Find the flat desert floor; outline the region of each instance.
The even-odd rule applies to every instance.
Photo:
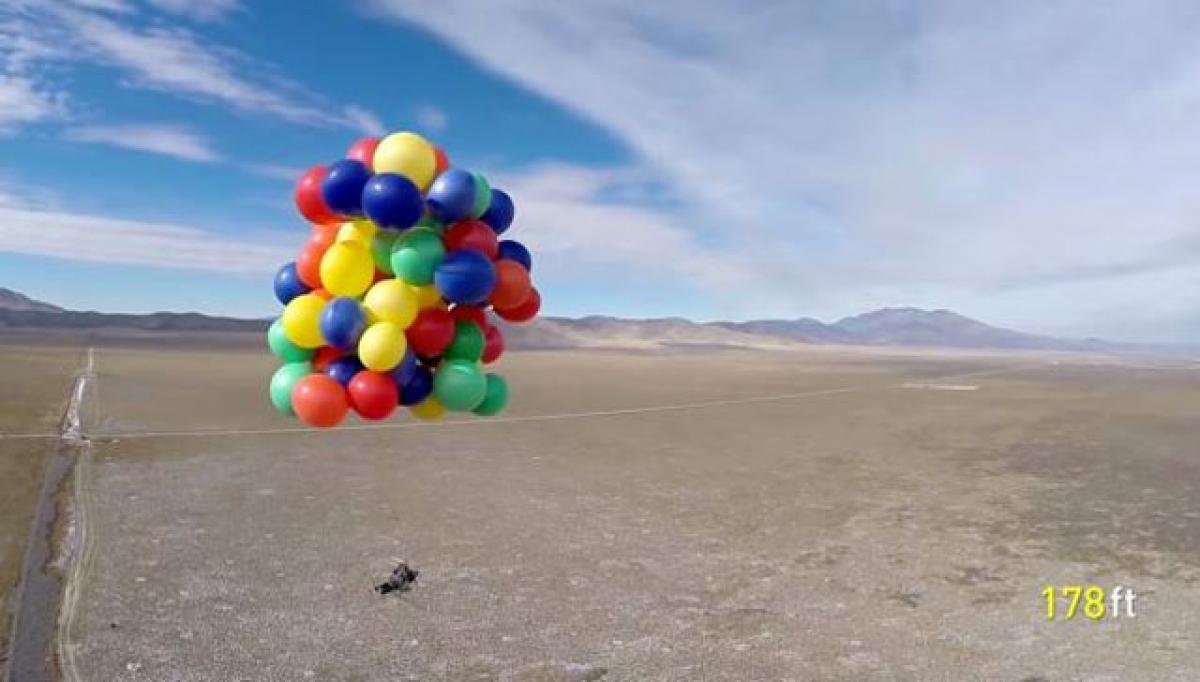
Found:
[[[622,353],[512,353],[500,363],[514,390],[510,410],[501,418],[422,423],[400,415],[384,426],[313,433],[271,413],[264,396],[273,361],[264,353],[100,348],[84,405],[84,426],[94,445],[80,467],[74,522],[81,539],[61,617],[65,676],[96,680],[1062,680],[1195,680],[1200,659],[1200,370],[1078,358],[853,351]],[[1136,589],[1136,618],[1046,620],[1044,586],[1075,584]],[[381,598],[371,587],[389,573],[398,556],[422,571],[414,591]]]
[[[4,368],[0,384],[0,433],[56,433],[62,419],[74,375],[81,365],[82,352],[78,348],[60,347],[51,349],[16,346],[0,347],[0,367]],[[14,609],[11,599],[20,574],[21,561],[28,537],[52,441],[41,438],[0,438],[0,670],[3,670],[7,652],[7,637]]]

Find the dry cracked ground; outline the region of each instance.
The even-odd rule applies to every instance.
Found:
[[[104,348],[96,352],[97,377],[85,402],[85,425],[94,441],[75,522],[87,531],[76,601],[68,605],[67,651],[81,678],[98,680],[1054,680],[1191,680],[1200,675],[1200,492],[1200,373],[1190,368],[1083,358],[848,351],[513,354],[502,362],[515,393],[507,418],[426,425],[398,416],[387,429],[289,432],[290,422],[269,414],[263,395],[272,364],[262,353]],[[1137,590],[1137,618],[1048,622],[1040,593],[1045,586],[1081,583]],[[422,571],[414,591],[382,598],[371,590],[401,556]]]

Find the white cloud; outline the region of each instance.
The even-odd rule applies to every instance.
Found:
[[[448,126],[449,120],[447,113],[441,108],[429,105],[425,105],[418,108],[416,115],[417,121],[420,127],[431,134],[438,134],[444,132]]]
[[[270,115],[295,123],[359,128],[371,125],[371,114],[358,106],[341,113],[327,101],[284,76],[275,66],[159,18],[147,24],[140,23],[135,9],[124,2],[45,3],[28,0],[6,0],[0,7],[0,71],[37,81],[57,79],[62,65],[88,64],[114,69],[123,75],[120,85],[161,91],[188,98],[215,103],[246,112]],[[190,2],[183,0],[154,0],[160,9],[200,20],[217,19],[240,6],[230,1]]]
[[[601,3],[445,0],[435,13],[411,0],[372,0],[377,10],[428,29],[480,63],[617,134],[695,208],[676,219],[733,250],[761,252],[762,287],[789,291],[792,311],[838,314],[887,303],[948,304],[949,300],[992,320],[1080,332],[1120,330],[1120,320],[1082,312],[1054,294],[1062,283],[1012,289],[1013,281],[1046,282],[1057,274],[1151,261],[1200,219],[1200,119],[1193,115],[1200,100],[1200,15],[1164,3],[1118,2],[894,3],[890,4],[769,2],[743,3],[619,0]],[[1188,305],[1163,306],[1153,299],[1168,270],[1149,270],[1136,276],[1091,277],[1075,286],[1075,294],[1097,302],[1140,297],[1146,309],[1182,316]]]
[[[104,144],[173,157],[185,160],[203,162],[214,162],[222,159],[206,139],[184,127],[160,124],[103,125],[70,128],[64,132],[64,139],[76,142]]]
[[[150,5],[163,11],[201,21],[212,21],[223,18],[240,8],[240,0],[147,0]]]
[[[609,279],[614,267],[626,277],[671,278],[684,285],[714,293],[739,287],[756,278],[752,264],[701,244],[693,233],[681,228],[669,214],[640,204],[599,199],[599,195],[619,193],[631,184],[632,173],[626,169],[598,169],[548,163],[519,173],[495,176],[494,182],[513,196],[517,215],[511,237],[523,242],[537,255],[539,272],[559,276],[579,276],[590,270],[604,272]]]
[[[12,206],[0,202],[0,251],[97,263],[161,267],[165,269],[239,273],[268,273],[293,257],[291,245],[249,240],[187,227]]]
[[[40,88],[30,79],[17,76],[6,76],[0,72],[0,133],[17,125],[58,118],[65,114],[65,96]]]
[[[370,136],[381,136],[387,133],[387,129],[377,115],[365,108],[357,105],[348,105],[343,108],[343,113],[348,126]]]
[[[301,167],[296,167],[272,163],[249,163],[242,166],[243,169],[258,176],[272,179],[285,180],[291,182],[296,182],[302,176],[306,169]]]

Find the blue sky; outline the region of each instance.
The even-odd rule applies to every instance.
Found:
[[[289,204],[292,180],[307,165],[334,160],[360,135],[415,129],[442,143],[456,163],[482,172],[513,195],[519,212],[513,235],[531,245],[548,313],[740,319],[812,315],[828,319],[886,305],[946,306],[991,322],[1047,333],[1149,340],[1200,340],[1200,237],[1196,225],[1200,196],[1200,46],[1196,45],[1197,12],[1139,2],[990,3],[602,2],[352,0],[340,3],[162,0],[0,1],[0,284],[70,307],[133,311],[172,309],[244,315],[271,314],[270,273],[299,248],[307,229]]]

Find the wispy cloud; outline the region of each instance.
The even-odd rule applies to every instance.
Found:
[[[164,11],[200,21],[212,21],[224,18],[242,7],[239,0],[148,0],[149,4]]]
[[[514,235],[538,254],[540,272],[563,276],[597,272],[621,272],[624,277],[647,277],[672,280],[680,285],[711,293],[738,287],[756,278],[752,264],[705,246],[668,213],[638,203],[601,198],[619,192],[630,183],[631,174],[626,168],[599,169],[560,164],[544,164],[521,172],[495,176],[493,181],[516,198],[517,218]]]
[[[293,182],[297,181],[305,171],[303,167],[269,163],[248,163],[242,165],[243,170],[262,177]]]
[[[1118,257],[1150,263],[1167,244],[1193,230],[1200,213],[1194,178],[1200,176],[1200,119],[1190,114],[1200,102],[1200,16],[1159,3],[1111,2],[903,3],[869,7],[858,3],[763,2],[746,5],[706,2],[619,0],[604,3],[444,0],[436,13],[410,0],[372,0],[376,10],[431,31],[478,62],[615,133],[686,201],[678,223],[732,252],[757,249],[765,279],[791,294],[792,310],[833,316],[873,305],[901,302],[941,306],[954,302],[999,322],[1047,327],[1068,320],[1083,326],[1096,322],[1042,287],[1043,298],[996,288],[1018,276],[1049,282],[1058,272],[1086,273],[1072,294],[1104,301],[1131,284],[1128,276],[1104,271]],[[1148,308],[1163,310],[1152,298],[1167,270],[1147,270],[1137,275]],[[1200,287],[1195,281],[1177,296],[1196,300]]]
[[[417,122],[420,127],[431,134],[438,134],[444,132],[448,126],[449,120],[448,114],[442,109],[438,107],[430,105],[425,105],[418,108],[416,115]]]
[[[30,79],[17,76],[6,76],[0,72],[0,134],[20,124],[59,118],[65,114],[66,106],[66,99],[65,95],[40,88]]]
[[[189,161],[214,162],[221,159],[220,154],[214,150],[207,139],[184,127],[164,124],[103,125],[69,128],[64,133],[64,138],[75,142],[104,144],[173,157]]]
[[[8,0],[0,8],[0,64],[8,74],[19,74],[25,79],[16,85],[53,80],[46,76],[51,65],[85,63],[114,69],[123,75],[123,86],[155,90],[306,125],[380,128],[377,119],[364,107],[353,105],[340,110],[280,72],[275,66],[229,46],[218,43],[162,18],[149,23],[138,20],[138,9],[126,3],[107,0],[102,3],[43,3],[26,0]],[[216,19],[238,9],[239,2],[221,1],[153,0],[158,9],[197,19]]]
[[[183,226],[117,219],[99,216],[40,210],[7,205],[0,201],[0,251],[88,262],[216,272],[251,273],[268,273],[294,256],[289,245],[246,240]]]
[[[368,135],[381,136],[388,131],[377,115],[362,106],[354,105],[349,105],[343,108],[344,116],[350,127]]]

